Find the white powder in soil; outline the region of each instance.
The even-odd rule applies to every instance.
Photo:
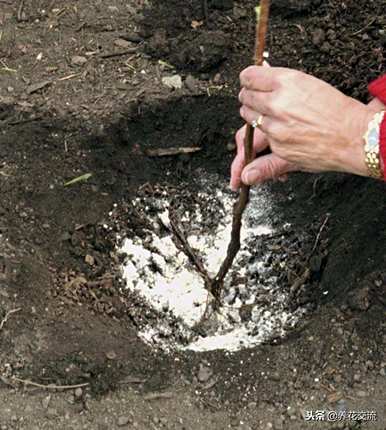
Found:
[[[145,299],[149,307],[154,309],[165,315],[165,320],[154,326],[145,327],[139,334],[146,342],[164,349],[176,348],[203,351],[218,349],[233,351],[254,346],[274,336],[283,336],[285,332],[284,327],[295,324],[299,317],[284,310],[286,298],[283,293],[275,293],[273,302],[268,310],[257,305],[253,306],[249,318],[244,322],[240,316],[240,306],[254,303],[255,295],[252,286],[247,300],[242,302],[238,296],[234,301],[225,297],[225,303],[220,312],[211,316],[214,328],[204,337],[191,330],[193,326],[201,321],[207,306],[208,294],[204,287],[203,279],[192,266],[183,252],[179,251],[173,242],[171,234],[160,237],[150,231],[145,243],[141,238],[125,239],[120,250],[128,256],[123,267],[123,275],[128,289],[135,292]],[[252,193],[251,200],[245,215],[241,238],[242,246],[231,272],[226,279],[231,297],[235,289],[229,284],[232,277],[232,271],[239,275],[248,277],[249,271],[258,270],[262,274],[264,270],[263,262],[258,262],[239,264],[249,256],[246,238],[272,233],[268,218],[264,220],[264,213],[268,214],[270,205],[270,195],[260,190]],[[233,197],[219,189],[217,196],[224,205],[224,217],[215,230],[207,234],[187,235],[188,243],[199,252],[209,273],[215,275],[225,257],[230,238],[232,215]],[[161,208],[158,217],[164,225],[169,225],[168,210],[168,202],[166,198],[157,198],[156,208]],[[189,339],[188,345],[178,344],[171,333],[176,331],[175,324],[171,330],[170,323],[171,315],[175,317],[180,333]],[[200,208],[196,208],[195,220],[202,220]],[[148,220],[157,224],[157,216],[149,215]],[[213,192],[213,185],[205,187]],[[276,285],[273,277],[272,286]]]

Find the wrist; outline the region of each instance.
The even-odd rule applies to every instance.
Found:
[[[366,163],[365,143],[364,136],[368,129],[369,124],[372,120],[374,116],[379,110],[375,105],[365,105],[352,99],[353,103],[345,116],[346,120],[344,125],[345,129],[345,138],[347,143],[340,155],[341,159],[342,170],[347,173],[350,173],[362,176],[371,176]]]
[[[379,99],[377,98],[373,98],[367,105],[367,106],[375,109],[378,111],[383,110],[385,110],[386,108],[385,104]]]

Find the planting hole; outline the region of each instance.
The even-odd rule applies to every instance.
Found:
[[[208,304],[213,300],[206,290],[203,278],[179,247],[170,225],[170,216],[172,212],[190,246],[201,260],[211,276],[216,274],[226,254],[232,222],[232,207],[235,199],[224,180],[214,175],[196,180],[197,192],[192,192],[183,187],[160,186],[154,187],[144,186],[127,209],[126,214],[130,235],[120,240],[120,251],[126,255],[122,269],[127,291],[136,295],[143,301],[149,317],[143,318],[139,333],[140,337],[153,346],[168,350],[173,349],[203,351],[218,349],[233,351],[258,345],[284,336],[288,328],[294,327],[305,312],[303,306],[291,307],[291,292],[281,286],[279,281],[281,270],[286,267],[288,252],[280,244],[288,234],[291,226],[273,227],[271,221],[271,197],[269,191],[261,188],[252,191],[251,201],[245,214],[241,237],[241,249],[231,270],[226,277],[221,299],[222,307],[215,313]],[[269,252],[263,249],[268,242],[274,247]]]

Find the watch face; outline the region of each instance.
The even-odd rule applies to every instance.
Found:
[[[380,127],[376,126],[370,129],[367,135],[367,139],[366,150],[370,151],[371,152],[378,152],[379,150],[379,128]]]
[[[378,112],[374,117],[372,121],[370,121],[367,132],[364,137],[366,143],[365,146],[365,150],[368,152],[379,153],[380,128],[380,125],[383,119],[384,112]]]

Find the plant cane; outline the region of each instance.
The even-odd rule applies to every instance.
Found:
[[[220,297],[221,291],[225,277],[232,266],[234,260],[240,248],[240,235],[242,223],[242,217],[245,209],[249,201],[250,190],[250,186],[242,184],[239,196],[233,208],[233,213],[231,239],[227,250],[227,254],[216,276],[211,282],[209,288],[214,297],[218,300]],[[269,18],[270,0],[260,0],[260,6],[256,7],[256,34],[254,64],[259,66],[263,64],[266,37]],[[250,124],[247,124],[244,143],[245,161],[245,166],[253,161],[253,151],[254,129]]]

